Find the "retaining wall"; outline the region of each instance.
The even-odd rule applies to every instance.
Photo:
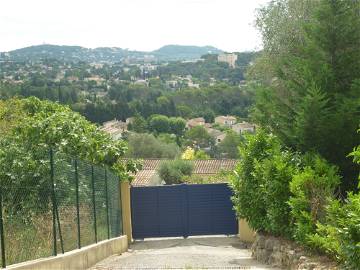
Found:
[[[61,270],[73,269],[76,270],[84,270],[94,265],[98,262],[112,255],[116,254],[120,254],[128,250],[128,240],[126,235],[108,240],[102,241],[96,244],[91,245],[56,256],[26,262],[12,265],[7,267],[6,269],[17,270],[54,270],[52,269]]]

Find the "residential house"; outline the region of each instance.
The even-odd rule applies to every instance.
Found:
[[[133,117],[128,117],[130,118],[126,118],[126,124],[128,125],[133,123],[135,118]]]
[[[167,87],[173,88],[177,88],[178,86],[178,81],[174,80],[170,80],[165,82]]]
[[[236,121],[236,117],[232,116],[228,116],[230,115],[226,116],[219,116],[215,118],[215,123],[220,125],[230,127],[235,124],[237,120]]]
[[[219,130],[212,128],[207,128],[208,133],[215,139],[215,143],[216,145],[222,141],[226,136],[227,135],[223,132]]]
[[[205,126],[205,119],[201,117],[197,118],[194,118],[187,121],[186,126],[189,130],[190,129],[196,126]]]
[[[237,134],[241,134],[245,132],[249,132],[251,133],[255,132],[256,127],[255,126],[255,125],[244,121],[240,123],[238,123],[232,126],[232,130],[236,132]]]
[[[83,79],[88,82],[92,81],[96,82],[97,85],[99,85],[105,81],[105,79],[97,75],[90,77]]]
[[[191,81],[189,81],[187,85],[188,85],[189,88],[200,88],[200,85],[196,83],[194,83]]]
[[[135,81],[134,84],[139,85],[141,85],[148,86],[149,84],[147,80],[139,79]]]
[[[109,134],[113,139],[117,140],[121,138],[126,131],[127,133],[127,123],[125,122],[119,121],[115,119],[107,122],[104,122],[103,125],[100,130],[101,130]]]
[[[225,139],[226,135],[227,134],[223,133],[221,134],[220,134],[215,138],[216,142],[215,141],[216,145],[220,143]]]

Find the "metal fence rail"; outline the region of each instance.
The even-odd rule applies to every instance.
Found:
[[[49,154],[44,155],[44,168],[29,178],[27,183],[18,185],[10,184],[2,184],[0,188],[0,243],[1,265],[4,269],[8,265],[62,253],[110,238],[122,235],[122,221],[120,187],[119,178],[107,168],[91,164],[58,152],[54,152],[50,150]]]

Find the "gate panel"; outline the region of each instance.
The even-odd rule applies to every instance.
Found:
[[[236,234],[238,228],[236,219],[231,200],[232,191],[227,184],[205,184],[201,185],[181,185],[146,187],[131,187],[132,214],[133,236],[136,239],[150,237],[162,237],[200,235],[229,234]]]
[[[131,198],[132,222],[133,238],[156,237],[160,236],[159,233],[158,210],[158,190],[154,187],[137,187],[135,188],[131,188]]]
[[[183,186],[179,185],[174,186],[163,186],[158,189],[159,213],[159,234],[164,237],[183,236],[184,234],[184,222],[183,224],[184,217],[183,202],[182,204],[183,196]]]
[[[206,184],[202,185],[189,185],[188,193],[189,195],[189,235],[194,235],[237,234],[238,228],[235,212],[231,200],[232,192],[227,184]]]
[[[215,184],[212,188],[211,197],[212,206],[211,217],[212,215],[211,230],[212,234],[238,234],[238,225],[235,212],[233,209],[233,205],[231,200],[232,192],[231,188],[226,185],[216,186]]]
[[[212,216],[211,218],[212,213],[211,200],[211,188],[207,185],[188,185],[188,219],[189,219],[188,223],[189,235],[206,235],[211,234],[211,222]]]

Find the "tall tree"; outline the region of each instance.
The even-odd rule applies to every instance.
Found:
[[[253,110],[252,115],[257,122],[266,127],[274,133],[287,145],[302,152],[309,151],[316,151],[331,162],[339,166],[343,176],[342,189],[355,189],[356,168],[346,156],[360,139],[356,131],[359,124],[360,100],[360,14],[360,2],[351,0],[324,0],[312,1],[278,0],[272,2],[258,13],[257,25],[263,36],[264,50],[261,57],[248,74],[259,82],[255,86],[257,94],[256,105]]]

